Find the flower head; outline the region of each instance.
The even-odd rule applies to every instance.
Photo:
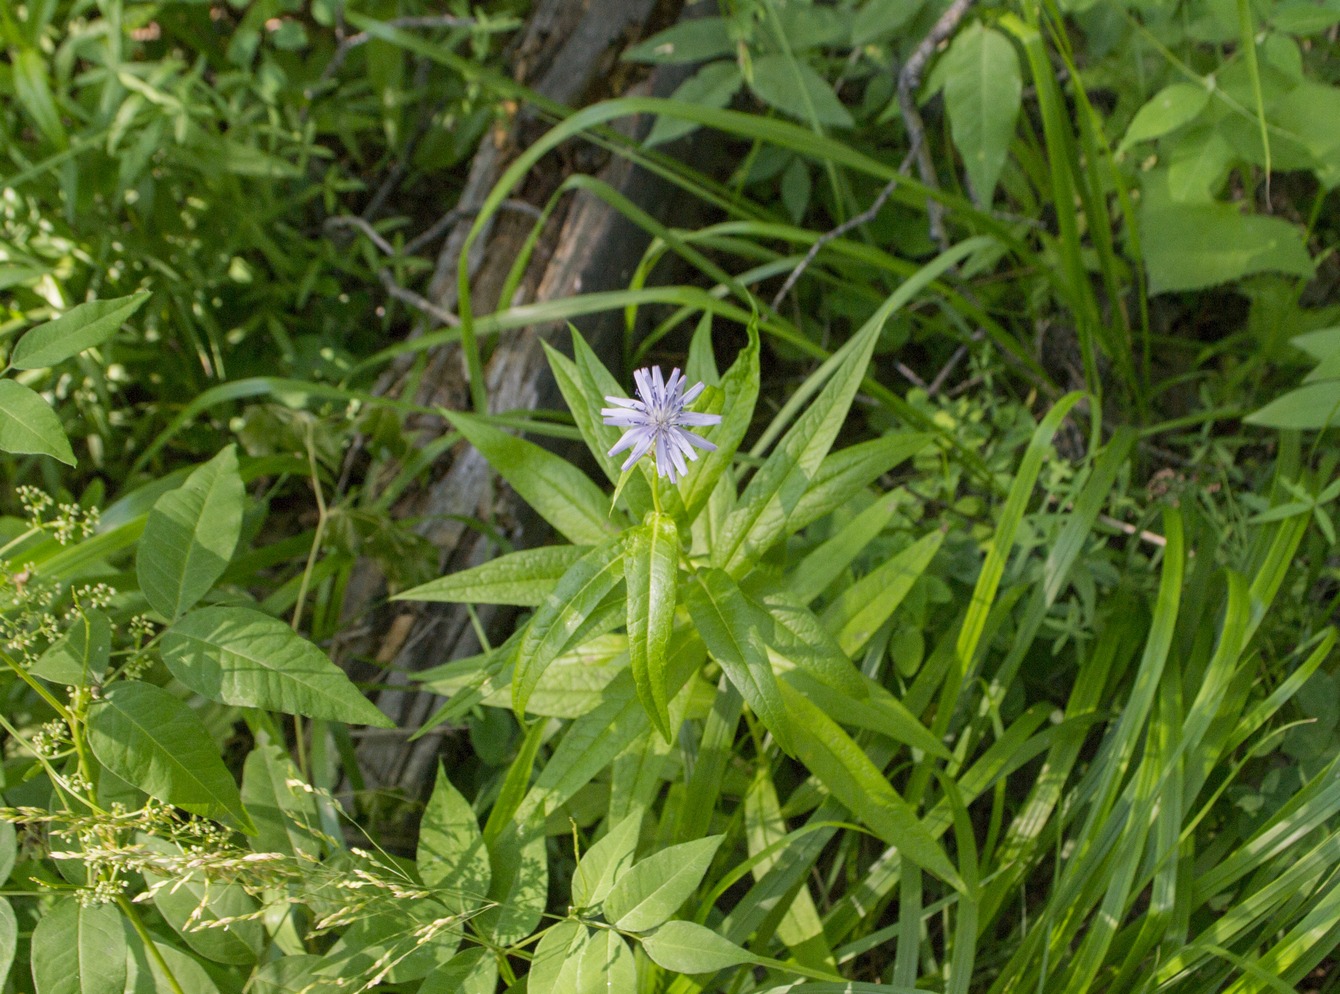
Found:
[[[616,406],[600,410],[605,424],[628,429],[608,454],[612,456],[631,448],[631,453],[621,468],[626,471],[644,455],[653,450],[658,474],[669,478],[673,485],[687,470],[686,460],[697,460],[696,448],[713,452],[717,446],[687,430],[686,426],[708,426],[720,423],[721,415],[691,412],[684,409],[705,389],[701,382],[684,392],[685,379],[678,368],[673,369],[667,382],[657,366],[635,371],[637,399],[608,396],[604,400]]]

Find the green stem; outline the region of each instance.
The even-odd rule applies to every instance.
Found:
[[[137,911],[126,897],[117,897],[116,902],[121,911],[131,923],[142,942],[148,955],[152,957],[174,994],[186,994],[158,949],[139,916]]]

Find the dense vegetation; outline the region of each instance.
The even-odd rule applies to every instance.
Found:
[[[1336,675],[1340,390],[1340,77],[1336,0],[954,0],[725,0],[693,11],[658,4],[595,96],[570,107],[519,82],[540,0],[443,7],[423,0],[18,0],[0,6],[0,351],[0,729],[0,991],[210,994],[359,991],[665,994],[1340,990],[1340,689]],[[651,453],[627,467],[603,408],[634,394],[633,370],[658,365],[704,385],[687,423],[714,446],[673,473]],[[615,288],[535,297],[537,268],[578,197],[624,217],[645,245]],[[411,671],[397,665],[392,620],[453,609],[474,649]],[[456,556],[420,493],[482,456],[498,497],[445,522],[475,543]],[[518,409],[488,385],[507,347],[539,333],[545,354],[531,403]],[[370,779],[365,749],[429,742],[434,769],[425,783]],[[659,214],[618,188],[606,164],[633,163],[664,184]],[[501,278],[482,286],[473,251],[505,229],[517,238]],[[434,702],[398,728],[378,704],[415,692]],[[472,162],[504,159],[478,203],[465,201]],[[460,380],[453,402],[423,398],[445,368]],[[679,72],[670,99],[642,95],[665,72]]]

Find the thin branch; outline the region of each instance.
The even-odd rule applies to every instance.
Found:
[[[460,319],[454,314],[440,307],[423,297],[399,285],[388,269],[381,269],[378,274],[381,284],[389,295],[448,327],[460,327]]]
[[[934,51],[956,28],[975,0],[955,0],[916,48],[898,75],[898,98],[910,139],[910,150],[899,167],[897,175],[889,181],[866,210],[821,235],[790,274],[770,304],[775,312],[804,272],[808,269],[822,249],[834,240],[874,219],[907,173],[913,161],[917,161],[922,183],[930,189],[939,189],[926,141],[924,125],[915,105],[914,93],[920,86],[925,69]],[[943,209],[932,197],[927,203],[932,236],[943,248],[947,248],[943,224]]]

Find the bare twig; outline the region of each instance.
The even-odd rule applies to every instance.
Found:
[[[427,299],[399,285],[388,269],[381,269],[378,274],[381,284],[389,295],[448,327],[459,327],[460,319],[454,314],[438,306]]]
[[[924,141],[924,124],[916,105],[915,93],[920,87],[925,70],[934,52],[955,30],[975,0],[954,0],[914,51],[899,73],[898,100],[917,160],[920,179],[929,189],[938,189],[938,182],[929,150]],[[931,197],[927,205],[931,237],[943,249],[948,247],[943,221],[943,207]]]
[[[929,397],[938,393],[953,370],[962,359],[968,354],[968,342],[960,345],[931,382],[927,389]],[[980,329],[971,336],[971,341],[976,342],[981,340],[986,334]]]
[[[355,228],[372,242],[384,255],[393,256],[397,254],[395,249],[368,221],[361,217],[348,215],[326,217],[324,224],[326,228],[349,227]]]
[[[771,307],[775,312],[796,283],[827,244],[875,218],[912,164],[916,160],[923,185],[933,189],[939,188],[925,138],[924,125],[915,105],[914,93],[919,88],[926,67],[934,51],[956,28],[975,0],[955,0],[917,47],[899,73],[898,96],[908,132],[910,144],[909,152],[899,167],[898,174],[887,183],[867,209],[820,236],[793,270],[772,300]],[[943,212],[938,202],[930,198],[928,205],[932,238],[943,248],[947,248],[943,223]]]

